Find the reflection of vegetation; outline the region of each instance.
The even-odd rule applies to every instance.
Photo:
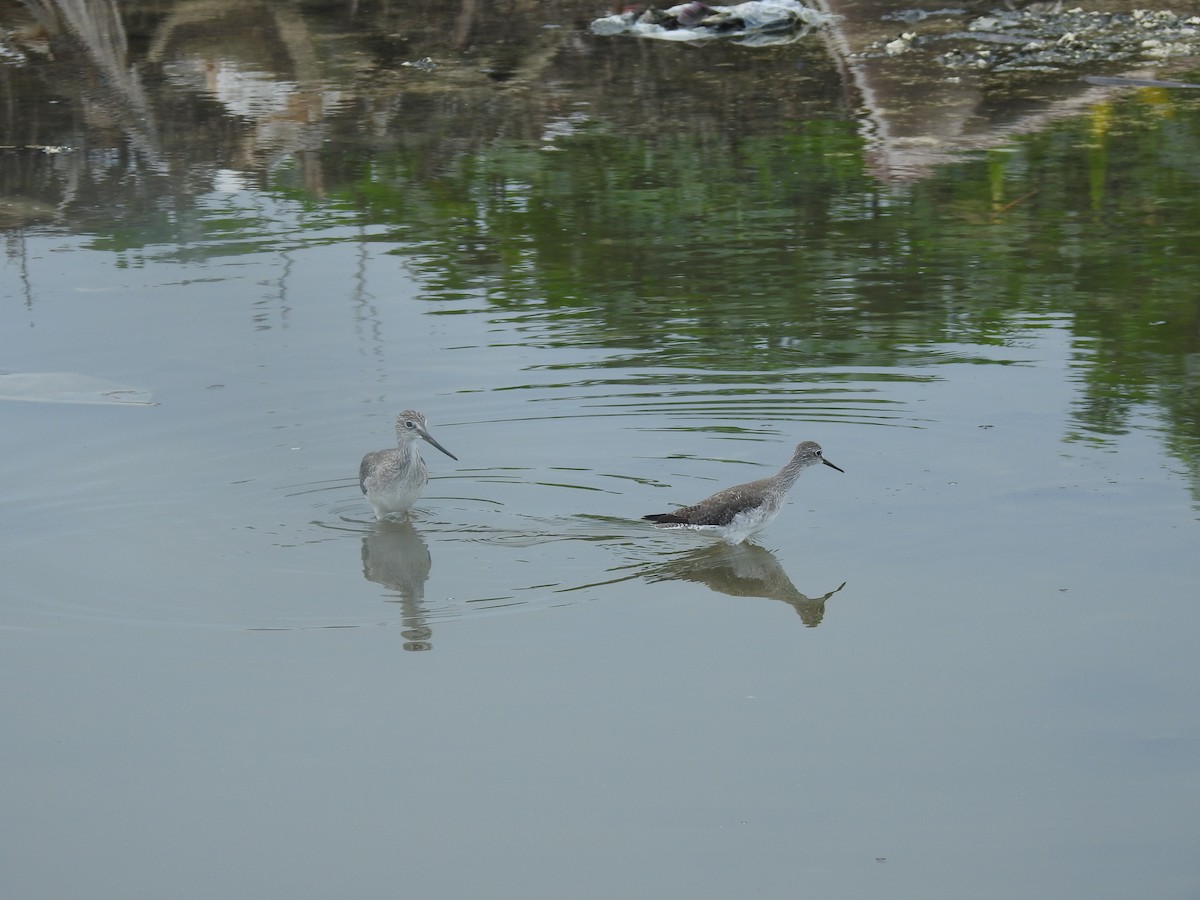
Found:
[[[712,370],[794,371],[797,366],[906,366],[947,358],[929,354],[931,345],[1007,343],[1035,316],[1064,316],[1076,336],[1076,364],[1085,388],[1077,413],[1081,432],[1100,437],[1121,432],[1136,408],[1159,409],[1172,450],[1196,469],[1200,436],[1200,170],[1200,110],[1189,96],[1145,92],[981,158],[959,164],[903,191],[885,192],[862,175],[861,148],[852,124],[824,119],[783,125],[775,135],[713,141],[673,133],[635,139],[591,121],[553,142],[553,152],[506,141],[448,160],[432,173],[425,153],[402,149],[362,158],[343,169],[339,205],[356,207],[367,221],[392,225],[390,238],[420,263],[434,295],[479,290],[500,307],[550,309],[562,339],[633,348],[639,362]]]
[[[485,287],[494,303],[511,307],[535,301],[559,309],[585,312],[578,329],[626,346],[663,348],[669,343],[679,364],[745,366],[744,360],[727,358],[749,340],[768,351],[789,350],[786,364],[794,367],[797,333],[787,342],[772,322],[781,313],[801,321],[817,314],[819,305],[812,293],[833,277],[838,261],[832,253],[797,254],[803,244],[817,249],[816,227],[830,219],[841,198],[870,191],[859,164],[861,156],[851,125],[817,122],[779,140],[745,140],[736,148],[700,145],[675,135],[656,142],[633,140],[594,128],[555,142],[556,153],[506,145],[453,162],[434,178],[418,179],[411,171],[421,161],[400,155],[365,162],[355,174],[354,194],[370,220],[398,223],[394,235],[425,261],[433,292]],[[840,339],[853,342],[856,336],[848,323]],[[668,327],[647,329],[648,315]],[[770,358],[755,360],[756,367],[773,367]]]
[[[1177,103],[1154,91],[1024,141],[1006,169],[1003,187],[1011,197],[1032,190],[1038,191],[987,226],[1020,254],[1006,263],[1022,275],[1024,296],[1038,299],[1048,311],[1070,314],[1076,343],[1076,362],[1085,386],[1077,415],[1082,428],[1094,435],[1121,433],[1137,408],[1149,405],[1161,415],[1170,450],[1189,465],[1196,485],[1200,487],[1200,293],[1200,175],[1193,162],[1200,151],[1200,105],[1192,98]]]
[[[1200,477],[1200,189],[1200,103],[1191,92],[1148,89],[901,189],[886,189],[866,177],[860,125],[846,109],[839,76],[817,43],[768,53],[721,46],[695,51],[619,40],[602,44],[500,5],[478,4],[477,20],[460,19],[452,7],[422,4],[364,6],[362,17],[346,19],[340,7],[282,20],[271,3],[246,8],[280,35],[272,50],[257,39],[237,41],[232,70],[265,94],[205,93],[183,75],[206,71],[217,32],[169,16],[170,4],[124,4],[121,14],[146,32],[128,42],[138,90],[124,92],[156,113],[157,130],[130,128],[131,109],[97,106],[83,61],[98,55],[60,54],[5,70],[10,97],[36,101],[38,114],[0,117],[2,144],[69,147],[69,153],[5,150],[0,189],[17,224],[53,215],[134,266],[149,252],[186,262],[280,247],[282,239],[263,185],[305,209],[286,241],[334,239],[329,223],[361,223],[362,233],[407,255],[435,297],[481,292],[498,307],[539,317],[541,339],[621,349],[615,367],[687,369],[730,387],[732,409],[744,376],[777,385],[805,369],[887,370],[963,360],[976,346],[1012,344],[1032,321],[1060,321],[1073,333],[1081,392],[1076,431],[1099,441],[1122,431],[1140,410],[1157,411],[1170,447]],[[436,75],[402,65],[427,51],[439,57]]]

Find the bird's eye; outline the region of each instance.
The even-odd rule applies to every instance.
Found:
[[[412,420],[406,420],[404,424],[407,429],[411,429],[415,428],[415,422]]]

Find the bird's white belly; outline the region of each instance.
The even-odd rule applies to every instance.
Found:
[[[368,500],[372,505],[378,519],[407,512],[420,496],[427,482],[425,472],[414,473],[415,477],[395,478],[374,484],[368,479],[366,495]]]
[[[766,506],[738,512],[726,525],[700,524],[669,524],[661,527],[672,528],[682,528],[710,534],[720,537],[723,542],[732,545],[741,543],[764,528],[778,514],[779,506]]]

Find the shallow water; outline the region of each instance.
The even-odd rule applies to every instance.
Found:
[[[183,37],[199,6],[122,7],[153,133],[87,116],[50,61],[8,67],[21,108],[2,143],[76,148],[66,153],[24,151],[5,177],[7,195],[30,198],[9,230],[0,286],[0,363],[35,403],[0,398],[0,612],[6,860],[5,895],[647,897],[826,896],[947,898],[1187,896],[1196,892],[1197,774],[1197,361],[1200,109],[1192,95],[1140,89],[900,184],[873,180],[869,148],[819,46],[705,51],[724,79],[694,70],[694,49],[605,42],[586,33],[586,14],[513,18],[508,40],[480,40],[430,73],[398,65],[426,53],[315,3],[279,25],[310,80]],[[755,546],[648,528],[639,517],[775,471],[800,439],[815,439],[846,473],[810,469]],[[376,523],[355,479],[362,453],[388,445],[396,412],[411,405],[458,460],[426,452],[433,479],[409,523]],[[237,103],[190,80],[204,60],[245,73]],[[133,391],[138,403],[62,402],[61,384]],[[483,56],[519,74],[470,80]],[[752,93],[761,66],[788,107]],[[438,35],[438,13],[423,9],[411,33]]]

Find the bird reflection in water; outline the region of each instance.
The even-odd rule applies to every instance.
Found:
[[[410,521],[377,521],[372,531],[363,538],[362,547],[363,573],[366,579],[384,586],[395,593],[401,608],[400,620],[404,640],[403,649],[410,651],[432,650],[432,629],[428,626],[423,606],[424,590],[431,568],[431,555],[425,542]]]
[[[706,546],[675,557],[654,567],[645,576],[648,581],[683,580],[706,585],[712,590],[734,596],[767,598],[782,601],[793,607],[806,627],[816,627],[823,619],[826,601],[845,586],[845,581],[833,590],[819,597],[810,597],[797,590],[773,553],[753,543],[731,544],[720,543]]]

